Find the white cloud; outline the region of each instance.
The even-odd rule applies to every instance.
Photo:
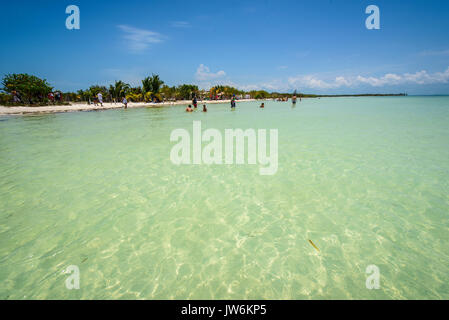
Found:
[[[275,92],[285,92],[291,90],[291,89],[288,84],[281,80],[277,79],[267,82],[257,84],[235,85],[233,86],[239,89],[245,91],[260,90],[265,90]]]
[[[210,72],[210,69],[206,66],[202,64],[201,63],[197,70],[195,76],[196,79],[200,81],[205,81],[222,78],[222,77],[226,76],[226,73],[225,72],[221,70],[215,73]]]
[[[316,89],[329,89],[345,87],[355,87],[359,85],[369,85],[373,87],[377,87],[407,84],[416,84],[421,85],[445,83],[449,83],[449,67],[443,72],[429,73],[425,70],[414,73],[395,74],[389,73],[379,77],[366,77],[359,75],[355,77],[347,77],[339,76],[332,80],[323,80],[311,75],[292,77],[288,78],[289,87],[302,87]]]
[[[239,85],[229,80],[225,80],[217,79],[219,80],[207,81],[203,81],[195,83],[196,84],[198,85],[200,89],[209,89],[214,86],[218,85],[227,86],[238,88],[239,88]]]
[[[125,25],[120,25],[117,27],[123,31],[123,38],[127,41],[129,48],[131,52],[138,53],[142,52],[146,49],[152,44],[158,43],[162,42],[164,37],[159,33],[153,31],[141,29]]]
[[[187,28],[191,27],[190,23],[185,21],[172,21],[171,24],[172,27],[181,28]]]
[[[369,86],[377,88],[390,86],[403,85],[425,85],[449,83],[449,66],[445,71],[441,72],[430,73],[424,70],[413,73],[396,74],[390,73],[378,77],[357,75],[355,76],[338,76],[332,79],[326,78],[322,78],[317,75],[300,75],[286,79],[288,80],[278,79],[274,79],[268,82],[241,84],[234,83],[228,80],[215,80],[208,82],[202,82],[202,87],[209,87],[218,84],[229,85],[246,91],[255,90],[262,90],[282,92],[291,92],[295,90],[311,89],[314,90],[326,90],[344,88],[354,89],[360,86]]]

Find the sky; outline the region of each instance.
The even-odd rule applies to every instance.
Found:
[[[10,1],[0,0],[0,38],[2,42],[0,53],[0,77],[12,73],[29,73],[45,79],[58,90],[75,91],[97,84],[106,86],[120,79],[136,87],[144,77],[157,73],[170,86],[188,83],[204,88],[218,84],[234,86],[244,90],[263,89],[268,91],[328,94],[375,93],[449,94],[449,0],[371,0],[217,1],[173,1],[129,0],[125,1],[81,0],[20,0]],[[66,28],[66,7],[74,4],[80,9],[80,30]],[[380,29],[367,29],[365,22],[370,15],[365,9],[370,5],[377,5],[380,13]]]

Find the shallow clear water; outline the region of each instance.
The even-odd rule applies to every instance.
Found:
[[[293,109],[290,103],[267,102],[265,111],[256,107],[261,103],[239,103],[236,111],[231,112],[228,105],[210,105],[208,113],[185,114],[181,106],[15,117],[0,117],[0,299],[355,299],[449,299],[449,97],[379,97],[374,98],[337,98],[304,100]],[[192,120],[201,120],[203,129],[210,128],[275,128],[279,130],[279,171],[273,176],[259,176],[259,166],[249,165],[175,166],[169,159],[171,147],[170,132],[178,127],[192,130]],[[68,290],[64,284],[68,276],[61,272],[70,265],[80,266],[80,290]],[[372,263],[380,268],[380,290],[366,289],[366,267]],[[309,238],[320,248],[319,252],[308,242]]]

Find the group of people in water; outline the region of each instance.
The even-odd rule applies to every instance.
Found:
[[[193,109],[191,105],[188,105],[186,109],[186,112],[192,112],[197,109],[197,106],[194,105]],[[207,112],[208,110],[207,111],[207,107],[204,103],[202,112]]]
[[[192,109],[192,105],[188,105],[187,109],[186,107],[186,112],[192,112],[197,109],[198,105],[197,99],[195,96],[192,100],[193,107]],[[205,104],[203,106],[203,112],[207,112],[207,108]]]
[[[185,111],[188,112],[194,112],[196,109],[197,111],[198,103],[196,98],[195,96],[192,100],[193,107],[192,109],[192,105],[188,105]],[[235,109],[236,105],[236,101],[235,94],[231,100],[231,108],[232,110]],[[293,105],[295,105],[297,101],[297,96],[295,95],[297,94],[293,95],[292,100]],[[205,103],[203,106],[203,112],[208,112],[207,107]],[[265,108],[265,107],[264,103],[261,103],[260,108]],[[284,101],[288,101],[288,99],[286,100],[281,100]],[[300,100],[301,102],[301,97]]]
[[[188,105],[185,111],[188,112],[194,112],[194,110],[197,110],[198,104],[197,98],[195,96],[192,100],[193,107],[192,109],[192,105]],[[103,105],[103,97],[102,93],[98,93],[94,98],[93,102],[96,107],[99,103],[102,107]],[[234,95],[231,100],[231,109],[235,109],[236,107],[236,100],[235,95]],[[126,97],[123,97],[122,103],[123,103],[125,109],[127,109],[128,105],[128,101],[127,101]],[[292,98],[292,103],[296,105],[297,98],[295,94]],[[204,103],[202,112],[207,112],[208,110],[206,104],[205,105]],[[265,108],[265,107],[264,103],[261,103],[260,108]]]

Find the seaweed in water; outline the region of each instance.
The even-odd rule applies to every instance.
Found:
[[[318,247],[311,241],[313,240],[308,240],[313,247],[318,251],[320,251]]]

